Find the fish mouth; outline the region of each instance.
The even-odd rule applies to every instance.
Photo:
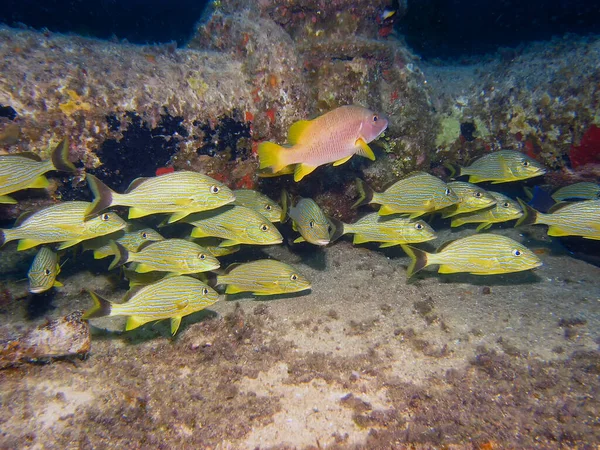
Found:
[[[329,244],[330,242],[330,240],[321,239],[314,241],[314,244],[321,246],[325,246]]]
[[[50,288],[45,288],[42,287],[38,288],[29,289],[30,293],[37,294],[42,293],[49,289]]]

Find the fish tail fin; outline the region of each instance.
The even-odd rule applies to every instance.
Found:
[[[460,177],[462,168],[459,167],[454,164],[447,162],[442,165],[449,171],[449,178],[453,178],[457,176],[457,172],[458,173],[458,177],[459,175]]]
[[[417,272],[423,269],[429,264],[428,259],[428,253],[415,247],[402,244],[401,246],[407,255],[411,258],[411,262],[407,269],[407,278],[409,278]]]
[[[285,148],[275,143],[266,141],[259,144],[257,149],[260,165],[260,169],[271,168],[273,173],[276,173],[282,170],[287,164],[283,161],[282,152],[286,151]]]
[[[334,230],[330,237],[330,243],[334,242],[335,241],[345,234],[344,226],[345,224],[341,221],[335,218],[331,217],[328,219],[333,226]]]
[[[527,225],[536,224],[538,219],[538,215],[539,215],[538,211],[533,208],[527,204],[519,198],[517,199],[523,210],[523,214],[518,220],[515,225],[515,227],[523,226]]]
[[[128,262],[129,258],[129,252],[124,246],[117,242],[111,240],[110,244],[111,248],[114,252],[115,257],[109,266],[108,271],[113,269],[121,266]]]
[[[72,173],[77,171],[76,167],[69,161],[69,142],[68,138],[64,138],[56,147],[53,151],[51,155],[51,160],[55,170],[59,171],[68,172]]]
[[[82,319],[86,320],[91,318],[95,318],[109,316],[111,313],[112,307],[111,303],[107,300],[101,297],[94,292],[90,290],[86,291],[89,293],[94,303],[93,307],[90,310],[86,311],[82,317]]]
[[[359,195],[358,199],[352,206],[352,208],[357,208],[364,205],[368,204],[372,201],[374,193],[373,189],[368,186],[362,179],[356,178],[356,185]]]
[[[94,196],[94,202],[90,206],[86,212],[86,218],[88,218],[111,206],[113,202],[113,198],[116,193],[93,175],[87,173],[86,178],[88,185]]]

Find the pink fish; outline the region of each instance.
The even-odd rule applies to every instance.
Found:
[[[271,142],[263,142],[258,147],[258,152],[260,163],[260,169],[270,169],[269,175],[282,175],[294,171],[294,180],[297,182],[320,166],[331,162],[335,166],[345,163],[356,153],[372,160],[376,159],[368,143],[374,140],[387,128],[388,120],[368,109],[353,105],[348,105],[337,108],[313,120],[302,120],[295,123],[291,126],[288,135],[288,141],[289,147],[284,147]]]

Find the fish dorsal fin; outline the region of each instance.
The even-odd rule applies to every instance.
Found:
[[[457,240],[455,239],[448,241],[442,244],[437,248],[436,253],[436,254],[441,252],[445,249],[451,244]]]
[[[224,274],[224,275],[228,275],[234,269],[242,265],[242,263],[232,263],[225,269]]]
[[[557,203],[548,209],[548,214],[550,214],[554,213],[562,209],[567,206],[572,204],[574,202],[569,202],[564,201]]]
[[[134,179],[127,188],[124,193],[127,194],[129,193],[141,185],[141,184],[149,179],[149,177],[139,177],[135,179]]]
[[[37,211],[29,211],[22,213],[16,220],[13,225],[14,229],[15,228],[22,225],[25,221],[33,215]]]
[[[292,124],[288,132],[288,143],[294,145],[298,143],[301,139],[305,131],[309,128],[311,121],[307,120],[301,120]]]
[[[37,162],[41,162],[42,160],[40,156],[32,152],[23,152],[21,153],[13,154],[13,156],[17,156],[32,160]]]

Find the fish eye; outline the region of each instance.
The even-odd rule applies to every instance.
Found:
[[[141,236],[143,239],[147,239],[148,238],[148,234],[146,232],[142,232]]]
[[[315,222],[311,220],[309,223],[309,227],[312,228],[314,228],[315,224]]]
[[[510,203],[508,202],[504,202],[502,206],[506,208],[510,207]]]
[[[50,276],[51,271],[49,269],[45,269],[44,271],[44,275],[48,276],[49,274]]]
[[[446,188],[445,193],[446,196],[450,195],[451,191],[449,188]]]
[[[210,187],[210,192],[214,194],[218,193],[220,190],[220,188],[218,186],[214,185]]]
[[[209,292],[208,287],[207,289],[206,287],[202,289],[202,294],[204,295],[208,295]]]
[[[267,211],[271,211],[272,210],[272,206],[268,204],[265,206],[265,208]]]
[[[529,167],[530,163],[528,160],[524,160],[523,162],[523,166],[527,167],[528,165]]]
[[[298,278],[299,277],[295,274],[292,274],[290,278],[292,281],[296,281]]]
[[[106,221],[108,221],[110,218],[110,214],[108,213],[103,213],[101,216],[101,220]]]
[[[482,192],[478,191],[475,193],[475,197],[479,198],[482,197]]]
[[[262,224],[260,228],[261,230],[261,231],[265,232],[269,230],[269,228],[266,224]]]
[[[374,115],[372,119],[374,121],[372,122],[377,122],[379,119],[377,115]]]
[[[206,255],[202,253],[199,253],[198,256],[199,259],[204,260],[206,257]]]
[[[513,256],[521,256],[522,252],[520,250],[516,249],[515,248],[512,252]]]
[[[419,230],[423,229],[423,224],[419,222],[415,223],[415,227],[418,231]]]

